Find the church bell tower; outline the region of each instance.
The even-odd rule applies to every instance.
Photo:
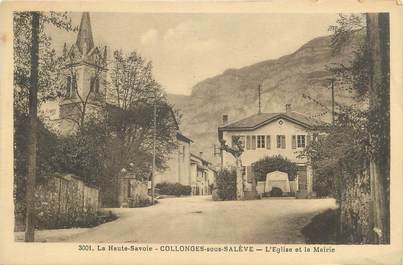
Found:
[[[63,100],[60,103],[60,120],[68,120],[72,123],[79,123],[83,115],[86,119],[92,115],[96,115],[100,108],[105,104],[106,98],[106,86],[105,86],[107,71],[107,47],[95,47],[93,37],[90,16],[89,12],[83,12],[76,40],[68,51],[65,43],[63,54],[65,61],[64,75],[65,77],[65,91]],[[65,130],[75,125],[71,124],[70,126],[62,126]]]

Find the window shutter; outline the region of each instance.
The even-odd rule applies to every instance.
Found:
[[[292,149],[296,149],[296,135],[292,135],[291,140],[292,145]]]
[[[311,139],[311,135],[307,134],[309,135],[306,135],[306,145],[307,147],[310,143]]]
[[[271,139],[270,135],[267,135],[266,138],[266,147],[267,149],[271,149]]]
[[[285,149],[286,149],[286,138],[284,135],[281,137],[282,143],[282,148]]]
[[[248,183],[252,183],[253,179],[253,173],[252,166],[248,166],[246,167],[247,173],[246,171],[247,175],[247,181]]]
[[[251,137],[252,141],[252,150],[255,150],[256,148],[256,136],[253,136]]]
[[[250,136],[246,136],[246,149],[249,150],[251,149],[251,137]]]

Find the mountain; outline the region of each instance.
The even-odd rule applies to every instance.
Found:
[[[213,145],[218,143],[217,136],[217,128],[221,123],[223,114],[229,115],[229,121],[235,121],[256,113],[258,109],[258,86],[261,85],[261,94],[262,112],[280,112],[285,111],[285,104],[290,103],[294,110],[310,116],[314,116],[326,121],[330,121],[330,113],[321,114],[326,112],[326,108],[322,107],[311,100],[303,97],[304,94],[314,98],[330,109],[331,103],[330,74],[325,68],[335,63],[348,63],[352,58],[355,42],[351,42],[343,46],[338,52],[334,52],[330,46],[331,36],[325,36],[316,38],[308,42],[293,53],[273,60],[268,60],[238,69],[229,69],[221,74],[202,81],[195,85],[190,96],[169,95],[168,98],[183,115],[181,125],[182,132],[193,140],[192,152],[197,153],[201,150],[207,159],[213,160]],[[351,102],[352,95],[341,89],[335,89],[336,102],[341,103]]]

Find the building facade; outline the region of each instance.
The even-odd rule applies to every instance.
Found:
[[[287,104],[285,112],[279,113],[259,113],[235,122],[224,124],[218,130],[219,140],[224,140],[226,144],[231,146],[236,138],[239,140],[245,149],[240,158],[242,162],[244,178],[244,191],[253,191],[252,164],[265,157],[277,156],[278,155],[288,159],[296,164],[298,168],[296,190],[308,194],[312,193],[313,179],[313,172],[310,164],[306,157],[299,156],[301,152],[312,138],[312,130],[319,122],[309,118],[304,115],[291,110],[291,106]],[[223,167],[235,165],[235,160],[233,156],[227,152],[223,152],[222,157]]]
[[[212,167],[211,163],[206,160],[202,158],[202,155],[196,155],[192,153],[191,156],[191,172],[190,176],[191,180],[192,195],[211,195],[212,191],[215,184],[216,176],[216,171]]]
[[[155,184],[166,182],[171,183],[179,183],[183,185],[191,185],[190,172],[190,159],[191,155],[190,152],[190,148],[192,140],[188,138],[178,131],[176,137],[176,149],[171,153],[167,163],[167,167],[164,171],[156,173],[154,181]]]
[[[64,97],[60,100],[47,102],[41,106],[41,112],[44,119],[49,128],[58,133],[64,135],[70,134],[75,131],[80,124],[89,118],[94,116],[101,115],[100,110],[106,103],[106,82],[108,69],[107,68],[107,47],[96,47],[94,43],[89,12],[83,12],[76,40],[70,47],[65,42],[63,52],[64,66],[63,73],[64,79],[62,81],[65,88]]]

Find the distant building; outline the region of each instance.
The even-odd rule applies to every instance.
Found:
[[[202,158],[202,154],[198,156],[192,153],[191,156],[191,172],[190,176],[191,180],[192,195],[210,195],[215,184],[216,176],[216,172],[212,167],[211,163],[206,160]]]
[[[262,113],[256,114],[235,122],[228,123],[228,116],[223,116],[223,121],[226,122],[223,126],[218,128],[219,139],[223,139],[227,144],[232,145],[235,137],[239,137],[241,142],[244,147],[244,151],[241,157],[244,175],[244,187],[245,191],[252,191],[253,176],[252,167],[253,163],[267,156],[271,156],[280,155],[296,163],[298,167],[296,189],[307,194],[312,193],[313,179],[313,173],[312,168],[307,158],[302,157],[298,157],[299,151],[303,150],[312,137],[311,131],[318,122],[300,113],[291,110],[291,105],[287,104],[285,112],[279,113]],[[235,165],[235,160],[231,154],[223,151],[223,162],[224,166]]]
[[[192,140],[183,135],[179,130],[178,126],[176,136],[176,142],[177,146],[170,156],[167,162],[167,167],[164,171],[160,172],[156,172],[156,175],[154,181],[155,184],[166,182],[171,183],[179,183],[183,185],[191,185],[190,172],[190,147]]]

